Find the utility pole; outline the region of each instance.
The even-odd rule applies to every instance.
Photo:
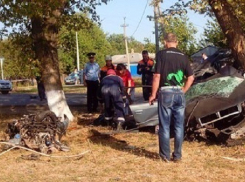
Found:
[[[3,81],[4,79],[3,68],[3,64],[4,58],[0,57],[1,71],[1,75]]]
[[[77,70],[79,71],[80,70],[80,66],[79,53],[78,39],[77,30],[76,32],[76,42],[77,56]]]
[[[130,64],[128,50],[127,40],[126,31],[126,27],[129,25],[125,23],[126,16],[125,18],[124,16],[124,24],[120,26],[123,27],[124,33],[125,46],[126,50],[127,64],[128,69],[130,72]]]
[[[158,13],[159,9],[160,2],[159,0],[155,0],[154,5],[154,13],[155,29],[155,36],[156,50],[156,54],[159,50],[159,34],[158,27],[159,23],[158,25],[159,11]]]

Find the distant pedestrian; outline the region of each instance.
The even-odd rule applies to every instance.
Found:
[[[95,62],[95,57],[96,53],[91,52],[87,54],[87,56],[89,60],[90,61],[86,63],[84,67],[83,75],[84,85],[87,86],[87,110],[89,113],[96,112],[97,112],[98,102],[97,95],[99,84],[99,73],[100,69],[98,63]]]
[[[74,69],[75,85],[77,85],[79,81],[79,74],[77,68]]]
[[[142,55],[143,59],[142,60],[138,62],[137,69],[137,74],[142,75],[142,85],[147,87],[143,87],[143,96],[145,101],[148,101],[149,97],[151,94],[151,89],[152,91],[151,85],[152,87],[153,74],[152,67],[153,69],[154,61],[150,58],[149,57],[147,49],[142,51]]]
[[[42,77],[40,76],[36,76],[37,86],[38,94],[41,102],[42,101],[46,99],[45,90],[45,89]]]
[[[174,152],[172,153],[173,161],[177,162],[181,160],[182,154],[182,146],[184,135],[184,122],[185,102],[185,98],[184,94],[190,87],[194,80],[193,71],[191,70],[190,63],[188,57],[181,52],[177,47],[178,43],[176,35],[172,33],[168,33],[164,38],[165,49],[157,52],[156,56],[156,60],[155,73],[153,77],[152,94],[149,99],[149,103],[152,104],[156,97],[157,92],[159,88],[158,101],[158,106],[159,128],[158,134],[159,136],[159,149],[160,157],[166,162],[170,161],[170,125],[172,122],[174,129]]]

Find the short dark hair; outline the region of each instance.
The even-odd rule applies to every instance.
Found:
[[[122,69],[126,69],[126,66],[124,64],[120,63],[118,64],[117,65],[116,70],[119,71],[124,70]]]
[[[164,37],[164,41],[169,42],[177,42],[177,36],[173,33],[167,33]]]
[[[143,54],[148,54],[148,51],[147,50],[143,50],[142,53]]]

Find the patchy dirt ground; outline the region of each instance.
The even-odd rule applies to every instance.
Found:
[[[232,182],[239,182],[244,181],[245,173],[244,167],[245,165],[245,146],[239,146],[229,148],[215,145],[209,145],[203,142],[184,142],[183,149],[183,159],[181,163],[165,163],[160,161],[158,155],[158,142],[157,135],[149,131],[143,131],[135,133],[127,133],[110,136],[100,134],[112,130],[107,127],[95,127],[90,125],[93,119],[99,115],[90,116],[74,113],[77,117],[76,121],[70,124],[67,135],[61,140],[72,149],[68,152],[58,152],[52,155],[57,155],[62,157],[56,158],[45,157],[43,156],[36,160],[29,160],[22,158],[32,153],[21,149],[12,150],[6,153],[0,155],[1,170],[0,181],[9,182],[28,182],[33,181],[40,182],[47,181],[58,182],[62,181],[71,182],[129,182],[133,181],[138,182],[152,182],[156,181],[173,182],[223,182],[227,181]],[[6,115],[2,115],[0,121],[0,139],[4,141],[5,137],[4,131],[7,125],[7,123],[21,116]],[[73,155],[81,153],[86,151],[90,151],[81,157],[66,158],[61,156]],[[228,160],[222,157],[230,157]]]

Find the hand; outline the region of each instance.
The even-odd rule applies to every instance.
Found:
[[[85,80],[84,82],[84,86],[87,86],[87,84]]]
[[[140,67],[139,69],[140,73],[142,69]]]
[[[149,105],[153,105],[155,100],[155,96],[152,96],[152,94],[149,98]]]
[[[182,89],[183,93],[185,93],[186,92],[184,88],[185,87],[180,88]]]
[[[123,96],[122,98],[124,103],[125,103],[127,98],[125,97],[127,96]]]

